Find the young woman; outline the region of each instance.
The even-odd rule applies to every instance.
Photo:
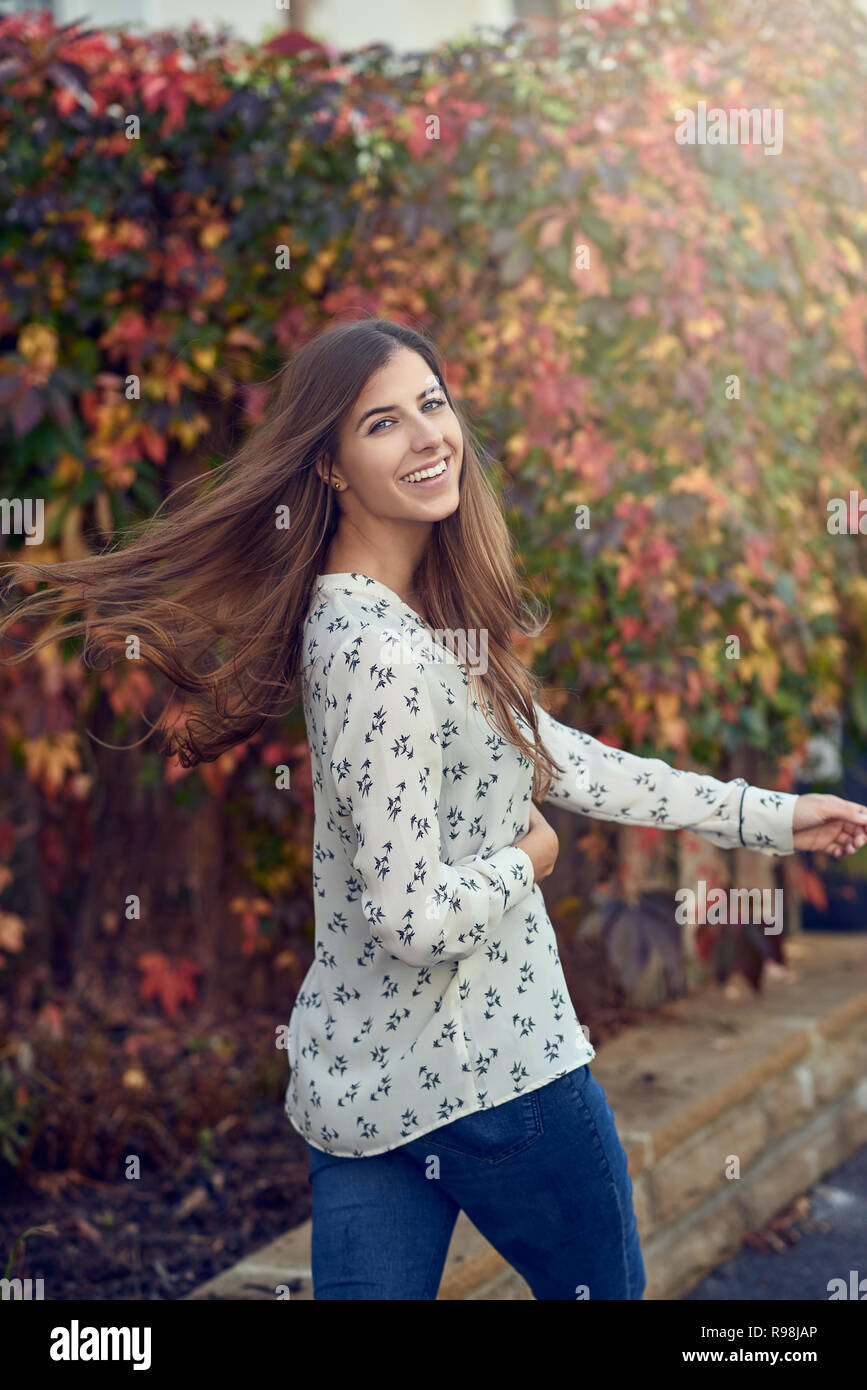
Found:
[[[482,452],[448,390],[441,356],[425,336],[391,321],[371,319],[330,328],[300,350],[284,371],[272,411],[234,459],[213,472],[211,492],[151,524],[125,550],[62,566],[12,566],[14,582],[50,579],[64,596],[34,595],[21,606],[87,605],[83,629],[96,648],[120,652],[131,632],[140,638],[140,653],[193,698],[180,717],[161,723],[162,746],[189,767],[252,735],[288,688],[303,699],[313,770],[315,956],[289,1020],[286,1113],[308,1144],[313,1192],[313,1280],[316,1299],[435,1299],[455,1220],[460,1209],[527,1281],[537,1299],[640,1299],[646,1285],[626,1160],[604,1092],[587,1064],[596,1055],[572,1008],[539,882],[554,868],[559,841],[533,802],[547,800],[589,816],[636,825],[689,827],[715,844],[783,856],[797,848],[852,852],[866,842],[867,808],[831,796],[786,794],[689,773],[609,747],[556,721],[536,703],[537,683],[512,650],[513,632],[537,635],[542,626],[521,598],[507,528],[481,466]]]

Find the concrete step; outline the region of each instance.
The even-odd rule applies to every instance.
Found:
[[[310,1251],[312,1222],[308,1220],[186,1295],[186,1299],[253,1300],[275,1298],[277,1287],[286,1285],[292,1300],[313,1299]],[[533,1299],[526,1283],[489,1244],[462,1211],[456,1222],[438,1295],[439,1300],[484,1299]]]

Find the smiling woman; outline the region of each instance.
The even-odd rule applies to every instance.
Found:
[[[416,593],[413,580],[431,540],[434,524],[453,514],[459,507],[463,449],[461,423],[450,405],[438,374],[432,371],[424,357],[406,347],[397,347],[391,359],[369,379],[352,412],[339,431],[339,464],[333,472],[333,486],[342,493],[340,519],[326,559],[327,571],[368,573],[408,600]],[[392,401],[391,405],[377,405],[382,400]]]

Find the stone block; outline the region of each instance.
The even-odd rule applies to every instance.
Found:
[[[728,1155],[739,1157],[742,1174],[766,1146],[767,1123],[759,1101],[753,1099],[743,1103],[664,1156],[650,1173],[655,1214],[660,1224],[674,1221],[709,1196],[724,1191],[732,1179],[725,1177]]]

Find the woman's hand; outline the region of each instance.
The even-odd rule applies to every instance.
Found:
[[[559,851],[559,842],[557,834],[535,806],[531,803],[528,831],[523,837],[515,842],[515,846],[522,849],[530,858],[533,864],[535,882],[549,875],[553,870]]]
[[[795,804],[793,820],[793,844],[795,849],[828,852],[838,858],[845,853],[854,853],[867,842],[867,807],[829,794],[813,793],[799,796]]]

